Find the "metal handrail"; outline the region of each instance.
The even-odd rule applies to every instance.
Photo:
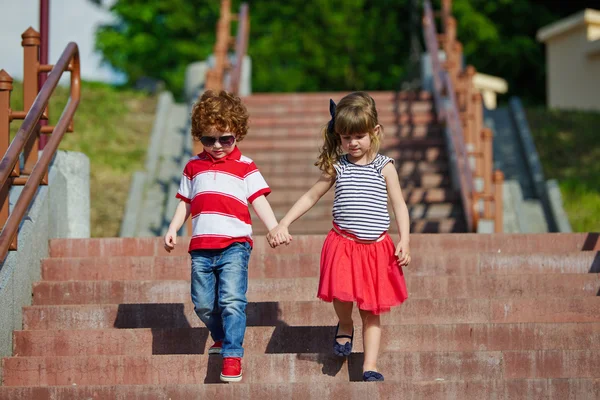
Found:
[[[442,76],[443,72],[439,58],[439,46],[437,36],[435,29],[435,22],[433,13],[430,2],[426,0],[424,7],[423,29],[425,40],[425,44],[430,57],[432,68],[433,87],[434,87],[433,93],[434,101],[437,112],[437,117],[439,122],[443,121],[445,118],[442,102],[443,84]]]
[[[473,176],[469,162],[469,156],[466,147],[455,93],[451,78],[447,72],[442,69],[439,57],[439,51],[434,16],[430,0],[424,0],[424,9],[423,28],[426,47],[431,59],[433,80],[433,95],[439,120],[445,122],[449,129],[451,141],[456,157],[453,161],[458,173],[461,199],[468,230],[474,230],[474,213],[473,195],[474,191]],[[445,104],[442,104],[444,95],[446,95]]]
[[[80,102],[80,63],[78,45],[69,42],[58,61],[52,68],[46,81],[36,97],[21,126],[0,163],[0,186],[3,190],[6,185],[10,185],[10,177],[13,170],[19,161],[19,157],[26,145],[30,140],[32,134],[38,134],[40,130],[40,121],[48,104],[50,98],[58,84],[63,72],[71,71],[71,80],[70,97],[39,159],[33,168],[21,193],[0,234],[0,259],[4,261],[13,240],[18,233],[19,227],[43,179],[62,138],[67,131]]]

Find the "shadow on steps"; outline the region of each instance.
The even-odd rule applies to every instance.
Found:
[[[265,350],[265,354],[296,354],[297,359],[312,361],[321,365],[323,374],[335,377],[341,370],[346,359],[338,357],[332,354],[331,346],[336,326],[291,326],[280,320],[279,302],[260,302],[258,303],[249,303],[247,309],[247,326],[275,326]],[[114,326],[118,329],[150,328],[152,332],[152,354],[157,355],[182,354],[204,354],[210,334],[206,328],[193,328],[189,322],[183,303],[173,304],[120,304]],[[222,362],[220,357],[213,356],[208,358],[207,375],[203,383],[220,383],[220,374]],[[348,358],[349,380],[359,382],[362,378],[362,353],[354,353]]]

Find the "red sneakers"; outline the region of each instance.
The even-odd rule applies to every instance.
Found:
[[[209,355],[214,354],[220,354],[222,349],[222,340],[218,341],[217,341],[209,348],[208,353]]]
[[[223,360],[223,364],[222,371],[220,375],[220,380],[224,382],[238,382],[242,380],[242,375],[241,358],[235,357],[225,357]]]

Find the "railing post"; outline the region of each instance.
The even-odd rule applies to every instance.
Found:
[[[10,100],[11,92],[13,89],[13,78],[5,71],[0,69],[0,153],[4,155],[6,152],[10,144],[10,115],[11,111],[10,106]],[[1,226],[5,225],[9,216],[9,198],[11,183],[10,178],[0,189],[0,222]],[[11,251],[17,248],[17,237],[16,235],[10,246]]]
[[[482,165],[482,173],[484,184],[483,190],[484,196],[484,218],[489,219],[493,218],[492,211],[491,202],[494,196],[492,181],[493,177],[493,150],[492,146],[493,140],[493,134],[490,128],[484,128],[481,132],[483,156]]]
[[[39,59],[40,64],[43,65],[48,64],[49,36],[49,0],[40,0],[39,3],[40,38],[41,40],[40,44]],[[40,135],[39,142],[39,149],[43,150],[48,140],[48,135]],[[47,73],[44,72],[39,75],[38,90],[39,91],[47,79]],[[48,125],[48,120],[41,120],[40,123],[41,127]],[[46,110],[46,114],[50,114],[47,106]]]
[[[441,2],[441,6],[442,12],[441,12],[444,30],[448,29],[447,28],[445,24],[446,24],[446,22],[451,16],[452,0],[442,0]]]
[[[0,70],[0,153],[4,155],[6,152],[10,143],[10,130],[9,126],[10,122],[10,95],[13,88],[12,84],[13,80],[5,70]],[[10,179],[0,190],[0,223],[3,227],[8,218],[9,212],[9,197]]]
[[[39,61],[40,34],[31,27],[22,34],[22,45],[24,49],[24,64],[23,87],[23,98],[24,112],[28,113],[38,93]],[[26,145],[24,151],[24,156],[25,160],[23,174],[30,175],[38,159],[39,139],[39,131],[30,137],[29,141]]]
[[[496,170],[494,174],[494,183],[495,187],[494,194],[494,204],[495,208],[494,217],[494,227],[496,233],[503,233],[503,191],[504,175],[502,171]]]

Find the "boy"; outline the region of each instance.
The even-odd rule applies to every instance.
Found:
[[[206,91],[194,106],[191,115],[191,135],[203,144],[204,151],[191,159],[185,167],[177,195],[180,201],[164,239],[165,249],[169,252],[175,248],[177,232],[191,214],[192,220],[192,236],[189,248],[192,266],[191,295],[196,313],[210,331],[214,343],[207,353],[223,355],[223,364],[220,379],[226,382],[239,382],[242,377],[241,359],[245,350],[242,346],[246,327],[246,294],[248,283],[248,263],[252,247],[252,228],[248,204],[252,204],[256,213],[269,231],[277,226],[277,221],[266,197],[271,191],[252,160],[242,155],[235,143],[244,139],[248,129],[248,112],[238,97],[227,92]]]

